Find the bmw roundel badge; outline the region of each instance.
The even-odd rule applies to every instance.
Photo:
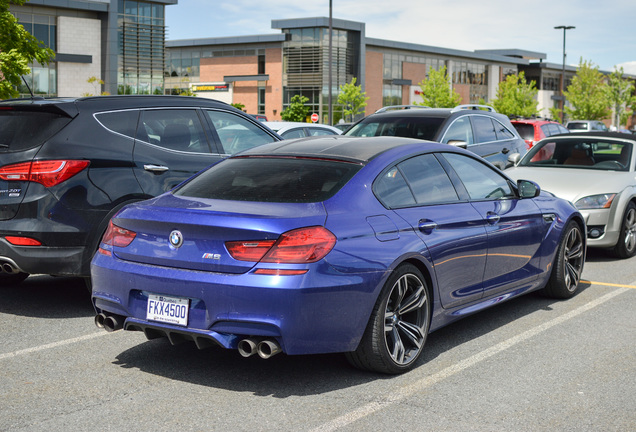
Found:
[[[170,233],[169,237],[169,241],[172,246],[176,248],[179,248],[183,243],[183,236],[181,232],[177,230],[174,230]]]

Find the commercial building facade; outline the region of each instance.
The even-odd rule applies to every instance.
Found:
[[[10,10],[27,30],[56,53],[55,59],[47,65],[33,64],[31,75],[25,78],[34,94],[45,96],[79,96],[85,94],[99,94],[103,92],[111,94],[162,94],[165,57],[165,6],[177,4],[177,0],[132,1],[128,0],[31,0],[23,5],[11,5]],[[24,85],[19,88],[21,94],[26,95],[29,91]],[[97,79],[89,82],[91,77]]]
[[[279,34],[236,37],[175,40],[166,42],[166,93],[180,94],[189,90],[201,97],[211,97],[243,105],[247,112],[266,115],[270,119],[280,119],[280,112],[287,107],[292,97],[297,94],[307,97],[311,112],[318,114],[321,122],[327,123],[329,91],[329,19],[324,17],[281,20],[272,20],[272,28],[282,30]],[[355,78],[368,98],[366,114],[388,105],[406,105],[421,101],[419,82],[426,79],[430,70],[446,67],[454,89],[461,95],[463,103],[489,102],[495,98],[498,85],[508,75],[523,72],[537,84],[540,113],[548,117],[550,108],[556,106],[560,92],[558,85],[561,74],[561,65],[545,63],[546,54],[521,50],[463,51],[366,37],[364,23],[333,18],[332,25],[331,87],[333,122],[343,118],[342,107],[336,103],[340,86]],[[566,84],[576,72],[576,68],[566,67]]]
[[[295,95],[305,96],[311,112],[318,114],[320,122],[327,123],[330,104],[335,123],[344,117],[343,108],[336,102],[340,87],[355,78],[368,98],[366,114],[388,105],[407,105],[421,101],[419,82],[427,78],[430,70],[446,67],[453,89],[462,96],[462,103],[490,102],[495,98],[498,85],[508,75],[523,71],[527,79],[536,82],[540,114],[548,118],[550,108],[558,106],[562,65],[545,62],[546,54],[519,50],[494,50],[466,51],[366,37],[365,23],[339,19],[332,19],[331,51],[329,37],[330,21],[326,17],[272,20],[272,28],[281,32],[264,35],[191,39],[166,41],[165,6],[176,5],[178,0],[31,0],[23,6],[11,5],[11,10],[28,31],[56,52],[55,60],[47,65],[34,64],[27,82],[35,94],[47,96],[79,96],[89,94],[192,94],[243,105],[246,112],[265,115],[276,121]],[[565,71],[566,87],[576,72],[576,67],[566,66]],[[21,95],[29,94],[27,86],[20,86]]]

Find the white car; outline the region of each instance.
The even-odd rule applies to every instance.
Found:
[[[516,166],[505,171],[513,180],[523,179],[535,181],[542,189],[573,202],[583,215],[587,225],[588,247],[612,248],[614,255],[620,258],[628,258],[636,255],[636,152],[634,148],[636,144],[636,135],[606,132],[574,133],[546,138],[538,142],[520,161]]]
[[[284,139],[303,138],[303,137],[325,135],[340,135],[342,131],[335,127],[327,125],[315,123],[294,122],[274,121],[268,121],[262,123],[277,133]]]

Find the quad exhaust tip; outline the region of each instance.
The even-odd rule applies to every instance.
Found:
[[[262,359],[268,359],[283,351],[276,340],[272,339],[244,338],[238,344],[238,350],[240,355],[244,357],[249,357],[257,353]]]
[[[96,326],[105,330],[108,332],[113,332],[122,329],[126,317],[114,314],[108,314],[103,312],[96,315],[94,321]]]

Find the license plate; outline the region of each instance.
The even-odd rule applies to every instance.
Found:
[[[184,326],[187,326],[188,321],[189,299],[165,296],[164,295],[148,294],[147,313],[147,320],[157,321]]]

